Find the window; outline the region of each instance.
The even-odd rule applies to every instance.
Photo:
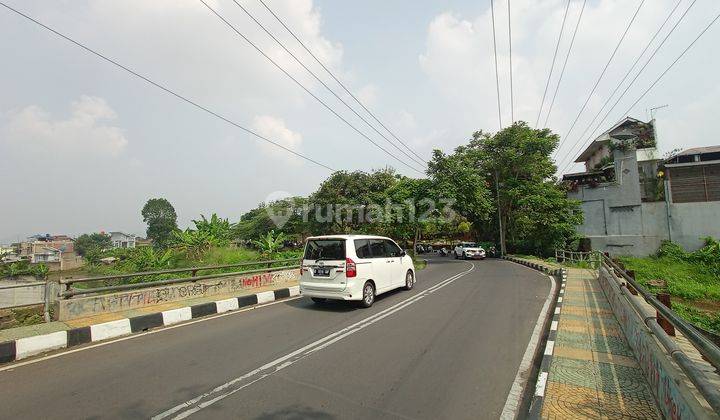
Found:
[[[357,258],[372,258],[370,251],[370,246],[368,240],[363,239],[361,240],[355,240],[354,242]]]
[[[345,249],[345,239],[320,239],[318,240],[309,240],[305,250],[304,259],[309,260],[345,260],[346,256]]]
[[[382,258],[388,256],[386,251],[385,246],[384,240],[376,239],[369,240],[370,250],[372,258]]]
[[[402,251],[400,247],[393,242],[389,240],[384,240],[385,245],[385,249],[387,254],[386,256],[393,257],[399,257],[402,255]]]

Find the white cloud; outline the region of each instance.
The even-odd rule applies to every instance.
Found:
[[[425,50],[417,57],[420,67],[441,96],[452,108],[461,110],[455,118],[455,125],[493,130],[498,128],[497,106],[491,16],[489,8],[476,16],[465,16],[448,11],[438,14],[428,26]],[[577,37],[549,123],[556,133],[564,135],[577,114],[639,3],[616,0],[602,0],[587,3]],[[562,0],[518,0],[512,4],[514,105],[515,119],[535,124],[566,3]],[[675,3],[667,0],[644,3],[631,29],[563,149],[563,153],[568,153],[595,114]],[[507,20],[507,8],[502,3],[495,11],[500,89],[503,125],[510,123],[510,89]],[[572,1],[548,96],[552,94],[582,3]],[[604,124],[610,127],[637,96],[637,91],[649,83],[641,77],[637,82],[638,87],[632,90]],[[658,69],[665,66],[661,53],[653,62]],[[682,26],[692,32],[693,20],[688,18]],[[679,49],[677,45],[663,47],[676,55]],[[659,38],[661,39],[680,13],[676,14]],[[652,64],[646,73],[652,73]],[[673,38],[682,38],[674,33]]]
[[[371,84],[367,84],[361,88],[357,91],[356,96],[366,107],[371,107],[375,105],[377,99],[378,93],[377,87]]]
[[[270,139],[283,146],[295,151],[299,151],[302,141],[302,135],[293,131],[286,127],[285,122],[281,119],[277,117],[266,115],[262,115],[254,117],[253,127],[258,133]],[[296,162],[298,158],[288,152],[268,143],[262,142],[261,147],[264,152],[270,155]]]
[[[115,111],[101,98],[83,95],[77,101],[73,101],[70,106],[70,115],[67,119],[55,118],[42,108],[36,105],[28,106],[17,112],[10,112],[3,128],[4,135],[9,141],[21,146],[48,152],[52,156],[62,156],[92,153],[96,155],[109,156],[116,156],[123,152],[127,146],[128,141],[121,128],[107,124],[117,118]]]

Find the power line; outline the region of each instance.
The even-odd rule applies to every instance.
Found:
[[[570,135],[573,129],[589,102],[615,56],[618,50],[635,20],[645,0],[641,0],[637,8],[611,55],[608,61],[605,65],[600,75],[596,81],[591,91],[574,120],[557,149],[556,148],[555,154],[559,153],[562,146]]]
[[[495,67],[496,88],[497,94],[497,102],[498,110],[499,126],[501,130],[503,126],[502,123],[501,111],[500,92],[499,82],[498,61],[497,55],[496,34],[495,22],[494,5],[494,0],[490,0],[492,24],[493,42],[494,61]]]
[[[344,105],[367,125],[390,144],[407,157],[422,166],[426,163],[419,161],[399,147],[378,130],[343,99],[310,69],[292,52],[250,12],[236,0],[232,1],[269,36],[286,52],[316,80],[327,90]]]
[[[296,156],[329,170],[334,172],[336,170],[307,156],[295,151],[235,122],[224,116],[182,95],[159,83],[154,81],[143,75],[102,54],[58,31],[46,25],[32,17],[0,1],[0,5],[22,17],[66,40],[105,61],[110,63],[153,86],[160,89],[181,100],[250,134],[264,141],[282,149]]]
[[[548,123],[555,101],[558,92],[563,78],[570,54],[572,50],[575,40],[582,18],[586,4],[587,0],[583,0],[582,6],[571,39],[570,43],[559,78],[556,87],[543,125],[547,127]]]
[[[637,65],[646,52],[668,22],[683,0],[678,0],[678,1],[650,40],[646,45],[610,95],[608,97],[600,109],[593,118],[579,137],[580,140],[587,132],[614,96]],[[680,19],[681,21],[684,16],[684,14]],[[670,31],[674,30],[674,28]]]
[[[607,119],[610,114],[633,85],[634,83],[643,72],[675,30],[684,19],[687,14],[694,5],[697,0],[693,0],[663,39],[653,51],[653,52],[626,87],[617,99],[612,106],[598,123],[592,131],[591,138]],[[600,114],[612,97],[622,84],[625,78],[623,79],[591,122],[586,129],[590,127]],[[582,134],[576,141],[574,145],[567,154],[564,159],[571,158],[577,144],[582,142]],[[653,41],[651,40],[631,68],[632,69]],[[665,22],[671,17],[672,13],[668,16]],[[664,23],[655,35],[659,33]],[[680,2],[679,1],[673,11],[676,9]],[[625,76],[629,75],[630,71]]]
[[[627,115],[660,81],[677,63],[696,43],[710,28],[713,25],[720,19],[720,14],[718,14],[696,37],[675,59],[655,80],[630,106],[623,115]],[[570,161],[567,166],[562,170],[564,171],[570,163]]]
[[[394,155],[382,146],[373,140],[342,116],[325,102],[313,93],[305,86],[294,77],[241,32],[237,28],[203,0],[199,0],[205,7],[239,36],[247,42],[262,55],[296,84],[339,119],[364,138],[391,157],[407,167],[423,175],[423,172]]]
[[[422,160],[424,159],[418,154],[397,136],[349,90],[335,75],[306,45],[286,24],[263,0],[258,0],[270,13],[288,32],[320,66],[342,87],[344,91],[350,95],[365,111],[393,137],[418,158]]]
[[[513,79],[512,52],[512,42],[511,19],[511,15],[510,0],[507,0],[508,8],[508,24],[509,46],[509,63],[510,85],[510,91],[511,113],[511,122],[513,123],[515,122],[514,115],[514,102]]]
[[[568,12],[571,0],[568,0],[562,21],[561,28],[556,45],[554,52],[550,69],[546,84],[542,98],[540,107],[536,121],[535,126],[537,128],[544,104],[546,96],[553,72],[555,65],[557,55],[561,41]]]

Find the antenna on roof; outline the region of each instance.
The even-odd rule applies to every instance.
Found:
[[[670,106],[667,104],[664,105],[661,105],[656,107],[650,108],[650,119],[652,120],[654,119],[654,115],[656,110],[666,108]]]

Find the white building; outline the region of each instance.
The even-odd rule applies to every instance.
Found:
[[[135,248],[136,244],[136,236],[131,234],[126,234],[122,232],[110,232],[111,240],[114,248]]]

